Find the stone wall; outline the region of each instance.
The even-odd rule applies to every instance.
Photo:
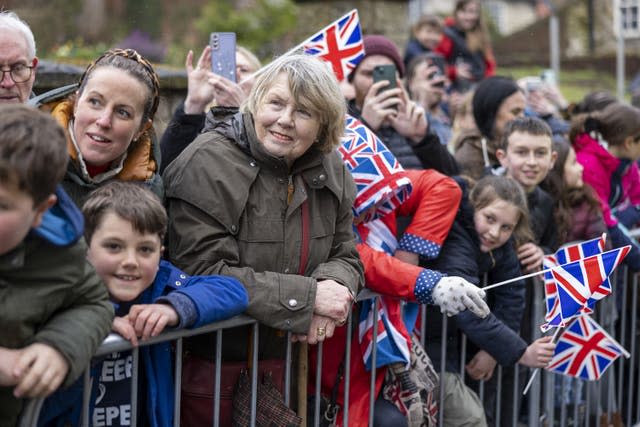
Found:
[[[154,127],[158,135],[161,135],[168,123],[176,107],[183,101],[186,94],[187,85],[186,72],[183,70],[176,70],[165,68],[160,66],[156,67],[160,80],[160,102],[154,122]],[[85,67],[72,65],[55,63],[48,61],[41,61],[38,66],[34,87],[34,91],[38,96],[54,89],[67,85],[77,83]]]

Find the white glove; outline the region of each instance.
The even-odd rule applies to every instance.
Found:
[[[441,312],[445,313],[449,316],[455,315],[467,309],[471,311],[478,317],[483,318],[487,316],[491,311],[484,300],[485,296],[485,291],[464,279],[456,276],[449,277],[445,275],[436,285],[432,291],[432,297],[434,302],[441,307]]]

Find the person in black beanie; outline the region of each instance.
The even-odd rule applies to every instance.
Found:
[[[460,168],[461,173],[465,174],[475,179],[479,179],[484,174],[485,168],[499,165],[495,152],[506,123],[518,117],[523,117],[526,104],[525,97],[515,81],[509,77],[493,76],[482,81],[477,86],[472,100],[473,114],[477,129],[462,133],[454,143],[455,152],[454,156]]]
[[[403,62],[397,47],[391,40],[381,35],[366,35],[363,39],[365,55],[358,65],[350,74],[348,79],[355,89],[355,99],[348,102],[349,114],[360,120],[377,134],[405,169],[435,169],[447,175],[453,175],[459,172],[454,158],[441,143],[437,135],[429,130],[429,124],[423,107],[410,100],[401,80],[404,76],[405,71]],[[375,66],[394,64],[397,72],[397,88],[381,90],[388,83],[384,82],[374,83],[372,74]]]

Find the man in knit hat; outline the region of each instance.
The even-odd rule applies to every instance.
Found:
[[[462,133],[454,143],[455,151],[455,158],[458,163],[461,172],[473,178],[478,179],[483,175],[487,167],[497,166],[499,163],[495,155],[496,150],[501,138],[506,123],[518,117],[524,116],[526,101],[524,95],[514,80],[508,77],[494,76],[484,80],[477,85],[472,102],[473,114],[477,130]]]
[[[436,134],[429,131],[429,127],[424,108],[410,100],[401,80],[404,76],[404,65],[397,47],[392,41],[381,35],[368,35],[363,38],[365,56],[348,77],[355,91],[355,98],[349,102],[349,114],[359,119],[375,132],[395,156],[405,169],[421,169],[432,168],[449,175],[456,174],[458,170],[454,159],[441,144]],[[384,81],[373,83],[373,71],[376,66],[394,64],[397,71],[397,88],[382,90],[388,83]]]

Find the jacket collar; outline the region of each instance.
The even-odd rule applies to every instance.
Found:
[[[258,166],[278,176],[301,175],[308,187],[316,189],[326,187],[338,197],[342,197],[341,185],[336,178],[342,174],[335,170],[335,164],[329,160],[330,156],[338,156],[335,152],[325,155],[314,146],[309,149],[289,167],[284,159],[272,155],[265,150],[263,144],[257,139],[253,117],[250,113],[235,112],[235,114],[228,114],[232,111],[228,109],[215,109],[211,111],[207,120],[209,129],[213,130],[232,140],[238,148],[254,159]],[[216,117],[225,119],[216,123]]]
[[[595,156],[609,173],[611,174],[617,170],[621,162],[621,160],[614,156],[595,139],[591,137],[588,133],[581,133],[575,138],[574,147],[578,155],[582,152]]]
[[[29,237],[15,248],[9,252],[0,256],[0,272],[5,271],[13,271],[20,268],[24,266],[24,263],[27,250],[27,245],[26,241]]]
[[[153,144],[150,132],[145,132],[139,139],[137,143],[132,143],[122,164],[122,169],[115,174],[115,178],[125,181],[146,181],[152,178],[157,169],[157,164],[153,150]],[[73,118],[73,110],[74,106],[72,102],[68,100],[59,103],[52,111],[52,115],[66,131],[67,139],[67,148],[71,159],[76,168],[84,169],[84,165],[81,166],[81,159],[77,149],[71,137],[71,134],[68,128]]]

